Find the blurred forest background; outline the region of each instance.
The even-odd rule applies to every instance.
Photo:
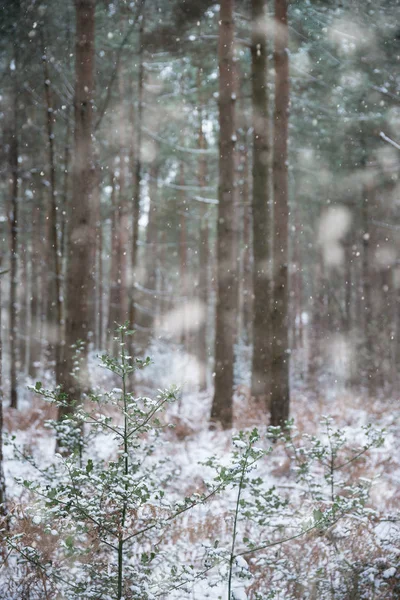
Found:
[[[276,425],[288,418],[292,390],[306,390],[310,398],[324,388],[333,394],[353,387],[367,396],[392,395],[399,389],[400,340],[399,59],[400,53],[399,4],[398,0],[299,0],[253,1],[79,0],[72,2],[32,0],[1,0],[0,193],[0,229],[4,406],[20,408],[27,380],[47,377],[76,399],[88,386],[91,354],[115,350],[114,325],[128,321],[135,330],[131,350],[135,356],[164,354],[170,373],[174,352],[180,356],[174,381],[186,390],[198,390],[201,399],[212,397],[211,421],[229,429],[234,417],[233,398],[255,403]],[[84,342],[80,375],[73,377],[75,355],[70,346],[80,340]],[[160,377],[156,368],[148,385],[157,389]]]

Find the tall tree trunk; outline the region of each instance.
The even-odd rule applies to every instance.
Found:
[[[288,269],[289,256],[288,249],[288,220],[289,216],[288,195],[288,128],[289,106],[289,66],[288,43],[287,0],[275,0],[275,48],[274,53],[275,75],[274,147],[273,171],[274,205],[273,274],[272,350],[271,393],[271,425],[283,425],[289,416],[290,398],[289,373],[289,300]]]
[[[240,296],[242,304],[242,320],[243,338],[246,344],[252,343],[253,337],[253,274],[252,225],[253,221],[252,214],[252,200],[250,192],[249,180],[250,174],[250,161],[248,153],[248,127],[246,126],[243,140],[242,163],[243,167],[242,186],[241,194],[243,205],[243,244],[244,248],[242,262],[242,283]]]
[[[181,309],[181,319],[180,342],[183,346],[183,350],[187,352],[188,346],[188,333],[187,326],[189,297],[188,280],[188,267],[187,226],[186,197],[184,189],[185,181],[184,164],[181,160],[179,167],[179,185],[181,189],[178,193],[179,232],[179,265],[180,295],[179,302]]]
[[[29,267],[28,262],[27,242],[21,243],[19,253],[19,274],[18,278],[19,282],[17,295],[18,315],[18,357],[19,373],[27,374],[26,362],[28,357],[27,346],[27,342],[29,330],[29,313],[30,303],[29,299],[28,278]],[[19,221],[19,231],[26,232],[28,228],[27,214],[22,205],[18,215]],[[23,198],[25,196],[22,182],[20,197]]]
[[[95,255],[96,291],[96,304],[95,309],[96,313],[95,348],[103,349],[104,331],[103,297],[104,295],[103,266],[103,233],[101,209],[101,196],[102,172],[99,164],[97,151],[95,153],[95,163],[93,189],[93,203],[95,215],[96,241]]]
[[[35,193],[32,203],[31,222],[32,226],[31,243],[31,267],[30,276],[31,280],[30,285],[31,294],[30,299],[30,312],[31,318],[30,322],[29,339],[30,350],[29,351],[29,373],[31,377],[35,377],[37,360],[40,360],[41,350],[41,309],[43,290],[41,283],[41,279],[42,267],[41,263],[42,237],[42,223],[40,201]],[[35,178],[33,184],[33,189],[36,189],[37,179]]]
[[[44,82],[44,87],[46,107],[46,122],[48,149],[48,158],[50,203],[49,204],[47,214],[47,228],[48,252],[49,264],[53,266],[48,271],[48,302],[50,321],[47,325],[50,330],[50,347],[54,347],[55,359],[55,377],[56,385],[60,384],[61,370],[61,339],[62,307],[60,247],[58,238],[57,217],[56,180],[55,154],[54,141],[54,116],[51,90],[50,85],[51,85],[44,38],[42,44],[43,49],[42,54]]]
[[[199,363],[199,382],[200,390],[203,391],[207,388],[207,369],[209,352],[207,320],[208,316],[208,278],[209,256],[209,236],[208,232],[209,226],[207,213],[208,208],[206,203],[202,203],[200,209],[200,217],[201,221],[200,226],[199,249],[199,299],[201,303],[203,313],[201,316],[197,337],[197,355]],[[205,154],[200,154],[198,181],[200,188],[204,188],[207,183],[207,160]],[[200,114],[198,140],[199,149],[204,152],[206,148],[206,141],[203,129],[203,113],[202,110]],[[197,82],[200,83],[199,77]]]
[[[91,298],[93,293],[95,233],[92,202],[93,169],[92,160],[92,104],[94,81],[94,66],[95,0],[75,0],[76,18],[75,99],[74,104],[75,122],[73,162],[72,168],[73,180],[72,196],[68,218],[68,266],[66,286],[66,304],[65,355],[63,363],[63,377],[64,387],[70,401],[79,400],[82,390],[88,386],[87,360],[87,346],[93,318],[90,309]],[[85,345],[79,372],[79,380],[74,373],[74,353],[71,346],[81,339]],[[60,409],[60,417],[72,411],[71,407]]]
[[[371,260],[370,235],[370,225],[369,227],[370,213],[369,206],[371,202],[371,185],[365,184],[362,190],[362,212],[363,234],[362,242],[363,246],[362,263],[362,285],[364,309],[364,341],[365,369],[367,388],[369,395],[373,396],[376,391],[376,370],[374,366],[374,349],[375,343],[374,326],[372,310],[372,277],[370,264]],[[364,166],[366,166],[366,160]]]
[[[17,364],[18,360],[17,351],[18,346],[17,341],[18,328],[17,323],[17,286],[18,256],[18,232],[19,208],[18,204],[19,186],[19,179],[18,156],[19,152],[18,143],[17,105],[16,88],[16,83],[14,80],[15,92],[15,97],[13,106],[11,108],[11,123],[9,145],[10,194],[9,230],[10,232],[10,286],[9,309],[9,328],[10,350],[10,403],[11,407],[16,409],[18,407],[17,386]]]
[[[234,105],[235,101],[234,90],[234,0],[221,0],[220,7],[218,56],[219,64],[219,172],[217,242],[217,296],[215,338],[215,386],[210,421],[220,423],[224,429],[232,426],[233,412],[234,344],[235,340],[237,299],[235,294],[237,262],[234,252],[235,244],[234,187],[234,149],[235,145],[234,126]]]
[[[1,332],[2,328],[0,326],[0,516],[4,516],[6,513],[6,490],[4,473],[3,462],[3,402],[2,367],[2,343]],[[1,308],[2,304],[1,289],[2,277],[3,273],[1,271],[2,262],[0,257],[0,324],[1,322]]]
[[[146,231],[146,249],[144,258],[145,264],[145,288],[143,291],[143,297],[141,302],[145,309],[141,315],[141,325],[144,329],[142,337],[144,341],[144,346],[148,345],[152,335],[154,320],[157,308],[157,255],[158,233],[159,220],[158,215],[158,183],[159,163],[155,157],[150,166],[149,173],[149,204],[148,221]]]
[[[141,152],[142,138],[143,99],[144,81],[143,46],[144,24],[144,18],[142,18],[139,33],[139,56],[138,89],[137,94],[138,100],[136,126],[136,133],[135,154],[131,153],[132,159],[134,155],[135,162],[134,169],[135,172],[132,213],[132,229],[131,252],[131,264],[132,280],[130,286],[130,319],[131,327],[134,328],[136,319],[135,302],[135,285],[137,281],[138,255],[139,227],[142,172]]]
[[[120,265],[120,239],[119,235],[120,225],[120,219],[119,200],[116,188],[116,179],[115,174],[112,170],[110,183],[111,191],[111,253],[110,276],[109,304],[108,309],[108,326],[107,326],[110,342],[110,352],[113,352],[116,346],[114,336],[114,332],[119,319],[120,297],[119,271]]]
[[[125,107],[126,86],[125,85],[126,72],[122,63],[120,62],[118,72],[119,101],[119,121],[118,125],[119,131],[120,155],[119,170],[119,208],[120,212],[119,233],[119,245],[120,249],[119,264],[120,296],[119,323],[125,322],[129,317],[128,313],[129,305],[127,282],[128,237],[129,223],[127,200],[126,171],[126,164],[125,160],[128,140],[126,132],[128,117]]]
[[[267,80],[268,54],[266,34],[266,13],[265,0],[252,0],[252,42],[251,46],[252,68],[253,130],[253,253],[254,257],[253,272],[253,290],[254,295],[253,318],[253,349],[251,393],[257,399],[261,399],[269,405],[269,393],[271,364],[270,325],[270,308],[271,304],[270,289],[270,264],[271,260],[270,251],[270,209],[269,205],[270,187],[269,171],[270,161],[270,147]]]

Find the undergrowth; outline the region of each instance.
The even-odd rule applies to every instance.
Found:
[[[161,390],[156,398],[137,397],[129,390],[133,372],[149,365],[149,360],[132,359],[128,353],[130,332],[126,325],[118,327],[119,356],[101,355],[100,364],[120,380],[120,387],[89,394],[67,419],[47,421],[62,450],[45,469],[39,460],[19,446],[15,437],[8,437],[17,459],[29,463],[36,477],[18,481],[25,493],[11,504],[2,528],[2,569],[0,573],[0,596],[7,599],[122,600],[150,600],[158,598],[190,598],[194,589],[197,597],[229,600],[282,598],[301,599],[393,598],[400,593],[397,541],[378,534],[378,524],[397,519],[389,514],[383,517],[370,506],[370,491],[376,480],[364,478],[355,466],[383,444],[384,431],[365,426],[360,443],[348,439],[344,431],[335,428],[331,417],[323,418],[321,437],[300,433],[291,421],[286,428],[250,429],[233,434],[230,454],[212,456],[202,463],[204,476],[197,488],[185,494],[180,477],[179,457],[169,457],[169,425],[165,409],[177,399],[177,389]],[[266,474],[272,470],[273,458],[277,453],[286,454],[287,486],[274,485]],[[56,408],[69,402],[61,389],[47,390],[38,382],[32,390]],[[109,447],[111,458],[101,459],[94,449],[100,445]]]

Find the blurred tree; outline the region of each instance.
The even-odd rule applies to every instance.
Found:
[[[289,416],[290,391],[289,378],[289,361],[290,357],[289,340],[289,287],[288,268],[289,258],[288,237],[289,233],[288,160],[289,81],[289,64],[287,6],[287,0],[275,0],[275,40],[274,55],[275,77],[275,91],[273,167],[274,211],[273,266],[272,353],[271,388],[271,425],[283,425]]]
[[[217,276],[218,280],[215,334],[215,359],[214,394],[211,413],[211,421],[220,423],[223,428],[231,428],[233,416],[233,378],[234,348],[236,328],[236,310],[237,306],[235,294],[237,275],[237,260],[234,254],[235,244],[235,217],[233,204],[234,192],[234,159],[235,135],[234,108],[235,104],[234,83],[234,0],[222,0],[220,5],[219,40],[218,50],[219,64],[219,175],[217,241]]]
[[[269,400],[271,369],[271,300],[270,296],[271,242],[270,238],[271,226],[270,191],[270,131],[267,82],[268,58],[267,35],[267,17],[265,0],[252,0],[252,34],[251,43],[252,77],[253,131],[253,165],[252,169],[253,185],[253,253],[254,257],[253,272],[253,291],[254,295],[253,314],[253,348],[251,394],[258,399],[262,399],[269,408]]]
[[[93,315],[90,310],[93,291],[95,234],[93,198],[93,168],[92,121],[94,82],[94,68],[95,0],[75,0],[76,18],[75,83],[74,113],[75,121],[73,161],[73,185],[71,202],[68,213],[67,236],[67,254],[66,305],[65,352],[63,364],[63,386],[71,401],[79,401],[81,392],[88,386],[87,355],[87,345],[90,340],[90,333],[93,329]],[[83,340],[85,347],[79,374],[75,370],[73,345],[79,340]],[[63,407],[60,411],[60,417],[70,411]]]

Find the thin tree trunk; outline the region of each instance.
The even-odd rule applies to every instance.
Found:
[[[17,99],[15,98],[14,105],[11,110],[12,118],[9,146],[10,191],[10,208],[9,219],[10,241],[10,286],[9,309],[9,328],[10,350],[10,406],[15,409],[18,408],[17,386],[17,364],[18,360],[17,351],[17,335],[18,331],[17,320],[17,294],[18,250],[19,242],[18,235],[19,205],[18,207],[19,184],[18,153],[19,155],[18,140],[17,107]]]
[[[21,243],[19,253],[19,266],[20,270],[18,279],[19,281],[17,296],[18,312],[18,369],[20,373],[27,374],[26,361],[28,357],[27,344],[29,329],[29,313],[30,303],[29,299],[28,278],[29,267],[28,262],[29,258],[27,250],[27,243]],[[23,232],[27,231],[28,227],[27,215],[22,205],[19,214],[19,230]],[[22,181],[20,197],[24,199],[25,195]]]
[[[179,216],[179,254],[180,296],[179,303],[181,307],[181,320],[180,341],[185,352],[188,347],[187,315],[189,299],[187,261],[188,263],[187,243],[186,200],[184,188],[185,182],[184,164],[181,160],[179,167],[179,185],[182,189],[178,193],[178,210]]]
[[[200,217],[201,221],[200,226],[199,249],[199,298],[203,312],[199,326],[197,338],[197,355],[199,363],[199,385],[201,392],[207,388],[207,369],[209,352],[207,319],[208,317],[208,277],[209,255],[209,240],[208,208],[206,203],[202,203],[200,209]],[[205,154],[201,154],[199,161],[199,171],[198,180],[200,188],[204,188],[207,183],[207,160]],[[203,151],[206,149],[206,141],[203,129],[203,114],[201,110],[200,114],[198,140],[199,149]],[[199,69],[198,87],[200,90],[200,71]]]
[[[146,248],[144,260],[145,262],[145,288],[143,295],[142,303],[146,311],[141,314],[141,324],[145,329],[142,336],[144,341],[144,346],[148,345],[152,335],[154,320],[157,308],[157,255],[158,233],[158,181],[159,163],[155,157],[150,166],[149,175],[149,204],[148,221],[146,231]]]
[[[103,341],[104,337],[103,333],[104,327],[103,308],[103,296],[104,292],[103,273],[103,234],[101,210],[101,186],[102,182],[101,175],[101,170],[98,163],[98,157],[96,152],[93,190],[96,234],[96,256],[95,260],[96,286],[96,325],[95,346],[99,349],[103,349]]]
[[[48,229],[48,247],[49,265],[53,266],[48,271],[48,311],[50,318],[50,328],[51,340],[50,347],[54,347],[55,357],[55,375],[56,385],[60,384],[61,370],[61,339],[62,307],[61,276],[61,266],[57,222],[56,176],[54,138],[54,127],[53,106],[50,85],[51,85],[45,44],[43,39],[43,52],[42,56],[43,66],[45,100],[46,102],[46,123],[48,148],[50,195],[50,202],[47,213],[48,217],[47,225]]]
[[[1,333],[2,329],[0,326],[0,516],[4,516],[6,513],[6,489],[3,464],[4,463],[3,454],[3,402],[2,367],[2,340]],[[1,271],[2,261],[0,256],[0,324],[1,322],[1,312],[2,302],[1,291],[2,277],[3,273]]]
[[[270,251],[270,209],[269,205],[270,187],[269,173],[270,159],[270,145],[267,80],[268,56],[266,33],[266,13],[265,0],[252,0],[252,42],[251,46],[252,68],[253,130],[253,254],[254,258],[253,271],[253,290],[254,296],[253,315],[253,348],[251,394],[257,399],[263,400],[269,409],[271,360],[270,309],[271,304],[270,265],[271,260]]]
[[[82,390],[86,389],[88,385],[87,358],[87,345],[90,338],[90,330],[93,320],[91,308],[91,298],[94,292],[94,257],[95,239],[94,214],[92,203],[93,168],[92,143],[92,103],[94,83],[94,68],[95,0],[75,0],[76,18],[75,93],[75,124],[73,166],[73,182],[72,195],[68,219],[68,267],[66,285],[66,304],[65,355],[63,363],[63,376],[64,388],[71,402],[80,400]],[[78,378],[74,372],[74,353],[71,346],[81,339],[85,346],[82,356]],[[71,412],[72,406],[60,409],[60,417]]]
[[[239,335],[246,345],[252,343],[253,339],[252,331],[253,313],[253,258],[252,213],[252,192],[250,184],[251,173],[250,172],[250,162],[248,138],[249,128],[246,118],[244,119],[242,137],[240,145],[240,195],[242,203],[242,217],[243,221],[242,230],[242,253],[240,267],[239,306],[241,325]]]
[[[217,241],[217,296],[215,338],[215,386],[211,412],[211,421],[218,423],[225,429],[232,427],[233,413],[234,344],[235,340],[237,299],[235,295],[236,283],[237,260],[234,254],[235,242],[234,195],[234,162],[235,132],[234,107],[235,102],[234,89],[234,0],[221,0],[220,8],[218,56],[219,64],[219,122],[220,126],[219,143],[219,173]]]
[[[132,221],[131,264],[132,279],[130,287],[131,288],[130,301],[130,322],[133,329],[136,321],[135,301],[135,285],[137,281],[138,253],[139,229],[140,205],[142,170],[141,156],[142,136],[143,102],[144,78],[143,49],[144,21],[144,17],[141,22],[139,33],[139,54],[138,59],[139,63],[138,84],[138,101],[136,125],[135,172],[133,200]]]
[[[113,352],[114,348],[114,332],[119,318],[118,313],[120,305],[120,292],[119,277],[120,255],[120,240],[119,235],[120,217],[120,213],[118,205],[118,197],[116,189],[116,180],[114,172],[112,172],[110,185],[111,189],[111,253],[110,276],[109,304],[108,309],[108,323],[107,327],[110,341],[110,351]]]
[[[31,291],[30,304],[30,312],[31,316],[29,336],[29,341],[30,349],[29,353],[30,357],[29,362],[29,373],[31,377],[35,377],[36,373],[36,362],[40,359],[41,349],[41,308],[43,289],[41,285],[41,274],[42,270],[41,259],[41,248],[42,244],[41,239],[42,234],[41,211],[37,196],[35,195],[32,202],[32,206],[31,221],[32,225],[31,244],[31,271],[30,275],[31,279],[30,287]]]
[[[274,274],[273,289],[272,337],[271,406],[271,425],[283,425],[289,416],[290,400],[289,371],[289,300],[288,267],[289,258],[288,251],[288,221],[289,217],[288,194],[288,128],[289,106],[289,69],[288,46],[287,0],[275,0],[275,48],[274,52],[275,74],[274,150],[273,170],[274,208],[273,272]]]
[[[372,313],[372,291],[371,278],[372,280],[370,265],[371,253],[370,248],[369,205],[371,201],[371,190],[369,186],[365,185],[362,191],[362,211],[363,233],[362,276],[363,303],[364,305],[364,341],[365,363],[365,370],[367,381],[367,388],[369,395],[373,396],[376,391],[376,370],[374,367],[374,356],[373,351],[375,342],[373,316]]]
[[[121,62],[118,69],[119,105],[119,122],[118,126],[119,130],[120,155],[119,170],[119,209],[120,213],[119,226],[119,247],[120,251],[119,258],[120,303],[119,312],[119,323],[125,322],[128,318],[129,304],[127,284],[128,235],[129,222],[127,201],[126,170],[125,156],[126,156],[127,141],[126,129],[128,120],[124,102],[126,94],[125,81],[126,74],[122,62]]]

